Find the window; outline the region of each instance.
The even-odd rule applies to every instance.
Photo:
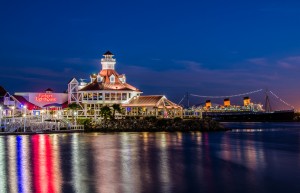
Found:
[[[111,93],[111,100],[116,100],[116,94],[115,93]]]
[[[127,98],[131,98],[131,93],[129,93],[129,97]]]
[[[83,100],[87,100],[87,93],[84,93],[83,96]]]
[[[97,76],[97,82],[101,82],[102,81],[102,77],[101,76]]]
[[[102,93],[98,93],[98,100],[102,100],[103,98],[103,97]]]
[[[92,95],[93,97],[92,93],[88,93],[88,100],[92,100]]]
[[[127,93],[122,93],[122,100],[126,100],[127,98]]]
[[[121,100],[121,93],[117,93],[117,100]]]
[[[93,100],[97,100],[97,93],[93,93]]]
[[[115,82],[115,77],[116,76],[112,75],[110,77],[110,82],[113,83]]]
[[[110,93],[105,93],[105,100],[110,100]]]

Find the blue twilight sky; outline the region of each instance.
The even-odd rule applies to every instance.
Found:
[[[206,0],[184,1],[170,0],[84,1],[53,1],[22,1],[0,0],[0,67],[1,73],[0,84],[12,93],[16,91],[41,91],[49,87],[59,92],[66,90],[68,81],[73,77],[80,78],[88,78],[91,73],[99,72],[101,55],[108,50],[115,54],[117,61],[116,67],[118,72],[127,74],[127,82],[142,90],[146,94],[164,94],[175,102],[179,102],[185,92],[203,95],[224,95],[241,93],[266,87],[300,110],[299,74],[300,70],[300,1],[277,1],[253,0],[249,1],[231,0],[226,1]],[[193,103],[202,103],[205,99],[193,98]],[[264,99],[254,99],[258,102]],[[238,98],[237,103],[242,102]]]

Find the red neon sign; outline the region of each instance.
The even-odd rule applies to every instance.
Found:
[[[39,102],[55,102],[58,100],[51,94],[46,94],[42,93],[44,94],[37,94],[39,95],[35,97],[35,100]]]

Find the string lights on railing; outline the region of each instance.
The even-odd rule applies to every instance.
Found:
[[[269,91],[271,94],[283,103],[288,106],[292,108],[293,110],[294,108],[295,107],[291,105],[283,100],[274,93],[271,91]]]
[[[185,94],[178,104],[180,105],[182,101],[183,101],[186,96]]]
[[[204,96],[200,95],[190,94],[192,96],[203,98],[228,98],[237,97],[241,96],[248,95],[263,91],[263,89],[258,89],[260,90],[257,90],[245,93],[238,94],[225,96]]]

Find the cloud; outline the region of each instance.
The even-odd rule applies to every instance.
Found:
[[[186,69],[198,69],[201,65],[201,63],[195,61],[187,60],[175,60],[172,62],[183,65],[183,67],[184,65]]]
[[[265,58],[254,58],[250,59],[246,60],[246,61],[256,65],[263,66],[268,66],[269,64],[268,60]]]
[[[93,65],[91,66],[99,65],[100,61],[99,59],[94,59],[78,58],[65,58],[61,61],[64,63],[76,65]]]
[[[185,87],[192,87],[196,88],[199,87],[203,88],[207,85],[217,85],[225,87],[229,85],[232,86],[234,85],[241,86],[249,84],[251,85],[256,84],[254,85],[260,84],[278,79],[278,74],[274,73],[267,74],[261,73],[255,73],[255,74],[251,71],[243,69],[217,69],[215,70],[207,69],[201,66],[201,63],[193,61],[175,61],[176,63],[180,63],[185,64],[186,68],[184,69],[170,69],[166,71],[157,71],[149,68],[137,66],[128,66],[127,70],[129,75],[126,77],[133,77],[138,80],[144,85],[156,85],[160,87],[177,87],[178,89],[182,89]]]
[[[294,56],[290,57],[287,57],[282,59],[277,62],[278,66],[284,69],[289,70],[299,70],[300,68],[300,56]]]

